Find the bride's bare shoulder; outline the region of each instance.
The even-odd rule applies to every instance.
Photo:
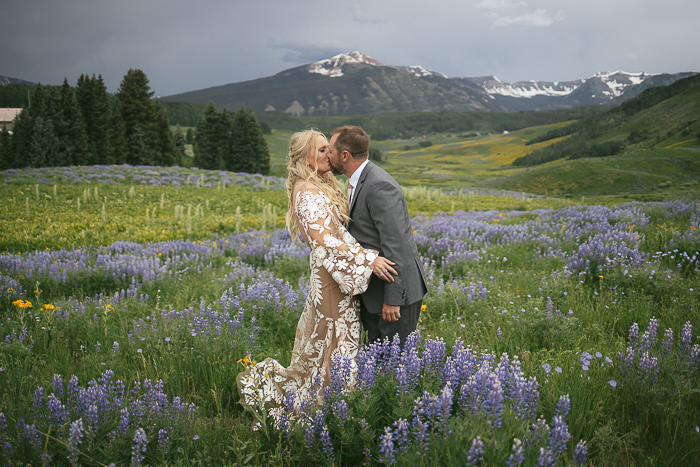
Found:
[[[315,184],[309,181],[302,181],[297,182],[294,186],[294,190],[295,195],[307,191],[315,194],[319,193],[319,191]]]

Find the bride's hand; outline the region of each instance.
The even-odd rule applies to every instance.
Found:
[[[373,263],[372,266],[373,273],[379,278],[388,282],[395,282],[394,277],[399,274],[390,266],[395,265],[395,263],[381,256],[378,256]]]

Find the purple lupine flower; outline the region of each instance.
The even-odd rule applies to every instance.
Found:
[[[554,422],[554,426],[550,433],[550,436],[548,442],[549,450],[555,460],[566,448],[566,444],[572,438],[568,431],[568,427],[565,421],[565,418],[561,416],[555,416],[553,422]]]
[[[621,370],[624,374],[631,370],[634,365],[635,355],[635,350],[631,347],[627,347],[626,352],[618,352],[618,362]]]
[[[412,432],[416,440],[417,445],[420,449],[420,454],[423,455],[428,448],[428,442],[429,434],[428,429],[429,427],[427,423],[422,420],[420,416],[415,416],[415,411],[412,423]]]
[[[344,400],[340,400],[333,403],[333,409],[337,419],[339,420],[342,425],[347,419],[349,411],[347,404]]]
[[[125,436],[129,428],[129,411],[126,407],[120,410],[120,415],[118,424],[116,428],[117,432],[124,436]]]
[[[388,465],[392,465],[395,461],[395,454],[398,452],[394,445],[393,436],[392,431],[390,427],[385,427],[384,434],[380,435],[379,439],[380,447],[380,453],[381,455],[380,462],[384,463]]]
[[[514,438],[510,456],[509,457],[506,462],[507,467],[514,467],[519,466],[523,463],[524,459],[524,449],[520,440],[516,438]]]
[[[539,452],[540,452],[538,459],[538,467],[551,467],[555,466],[556,458],[551,451],[544,448],[540,448]]]
[[[282,410],[279,419],[280,428],[288,437],[291,432],[290,416],[293,416],[295,408],[296,397],[296,393],[290,389],[285,392],[285,399],[284,406]]]
[[[66,407],[56,398],[54,394],[51,394],[48,399],[47,404],[50,414],[50,422],[56,427],[60,427],[68,421],[69,417],[69,413]]]
[[[44,389],[43,387],[39,387],[34,391],[33,402],[33,410],[34,416],[36,419],[39,415],[38,414],[43,405]]]
[[[587,442],[581,439],[574,449],[574,453],[573,455],[572,462],[577,466],[582,466],[586,463],[587,459],[588,449],[586,443]]]
[[[699,363],[700,363],[700,345],[696,344],[695,344],[690,351],[688,359],[690,366],[691,371],[697,368]]]
[[[649,352],[645,352],[640,356],[638,369],[642,379],[648,379],[654,381],[657,379],[659,369],[658,362],[658,358],[654,357],[650,357]]]
[[[692,335],[693,325],[688,321],[683,325],[681,333],[679,345],[681,357],[688,354],[691,348],[692,342]]]
[[[502,332],[501,328],[499,326],[496,331],[497,338],[499,341],[503,339]]]
[[[537,444],[544,436],[548,436],[550,432],[550,428],[548,424],[547,426],[545,419],[539,418],[536,423],[531,425],[530,430],[531,432],[528,440],[526,440],[526,444],[529,445]]]
[[[674,338],[673,333],[673,329],[669,328],[665,331],[662,343],[662,355],[668,355],[672,349]]]
[[[165,455],[169,452],[170,446],[170,440],[167,429],[163,428],[158,431],[157,440],[158,438],[158,448],[161,453]]]
[[[341,394],[344,390],[351,377],[351,371],[352,363],[350,359],[339,355],[337,355],[332,358],[331,366],[330,385],[334,394]]]
[[[139,427],[136,431],[133,438],[131,465],[133,467],[139,467],[144,459],[148,440],[145,431]]]
[[[321,434],[318,436],[321,441],[321,446],[323,446],[323,451],[326,455],[326,460],[332,464],[334,459],[333,448],[333,444],[331,441],[331,437],[328,432],[328,428],[325,424],[321,429]]]
[[[64,394],[63,379],[61,375],[55,374],[53,375],[52,386],[53,392],[59,399],[63,399]]]
[[[552,319],[553,317],[553,313],[554,307],[552,301],[550,297],[547,297],[547,302],[545,308],[545,312],[547,319]]]
[[[81,444],[83,435],[83,423],[81,418],[71,423],[70,427],[68,445],[68,450],[70,454],[68,458],[70,462],[71,466],[77,466],[80,453],[78,447]]]
[[[114,340],[112,349],[113,353],[114,353],[118,352],[119,348],[119,343],[115,341]]]
[[[483,460],[484,449],[483,448],[484,444],[480,436],[477,436],[472,442],[471,446],[469,450],[466,465],[469,466],[475,466]]]
[[[410,441],[409,435],[410,433],[410,428],[406,419],[400,419],[393,423],[394,428],[392,438],[397,446],[398,448],[398,452],[406,452],[408,449]]]
[[[566,421],[570,410],[571,406],[570,398],[568,394],[560,396],[558,401],[557,406],[555,410],[555,416],[561,416],[565,422]]]
[[[635,344],[639,336],[639,327],[638,325],[635,321],[631,326],[629,332],[628,340],[631,344]]]
[[[5,418],[5,413],[0,411],[0,442],[3,445],[0,447],[5,455],[5,458],[8,459],[10,458],[10,454],[12,454],[12,445],[7,439],[7,421]]]

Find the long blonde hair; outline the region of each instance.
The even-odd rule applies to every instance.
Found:
[[[318,135],[325,136],[320,131],[312,129],[294,133],[290,139],[289,150],[287,158],[288,179],[286,183],[286,187],[288,194],[288,210],[286,216],[286,227],[294,240],[298,240],[299,229],[294,219],[294,204],[293,195],[295,186],[299,181],[311,182],[318,190],[329,198],[333,206],[335,206],[340,214],[340,220],[346,227],[350,219],[347,199],[331,171],[319,175],[317,169],[312,170],[308,163],[309,153],[318,151],[317,142]]]

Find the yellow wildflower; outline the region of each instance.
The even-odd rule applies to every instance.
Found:
[[[425,312],[427,309],[427,307],[424,303],[421,307],[421,312]]]

